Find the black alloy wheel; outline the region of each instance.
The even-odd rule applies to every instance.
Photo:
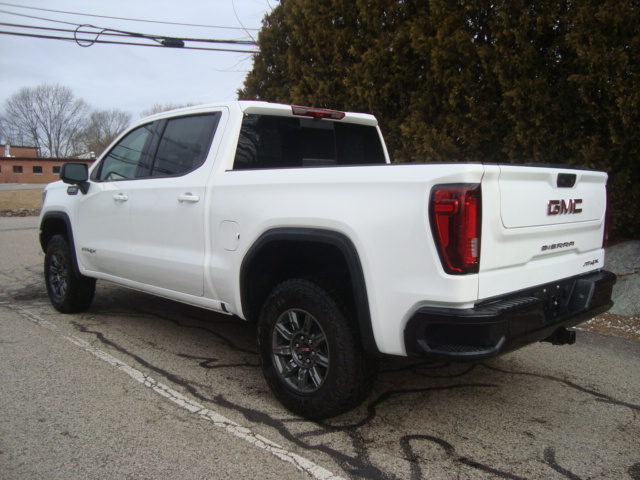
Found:
[[[265,301],[258,322],[258,334],[259,350],[263,373],[273,393],[287,409],[310,420],[319,420],[341,414],[359,405],[370,393],[375,371],[376,362],[366,356],[356,328],[339,296],[323,285],[304,279],[291,279],[277,285]]]
[[[59,311],[63,313],[75,313],[87,310],[92,303],[95,291],[96,280],[85,276],[76,272],[74,264],[74,257],[66,237],[59,235],[54,235],[49,242],[45,253],[44,270],[46,287],[52,305]]]

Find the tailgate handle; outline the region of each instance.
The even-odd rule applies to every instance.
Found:
[[[559,173],[557,179],[557,188],[571,188],[575,185],[577,176],[575,174],[563,173]]]

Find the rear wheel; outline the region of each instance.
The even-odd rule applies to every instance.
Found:
[[[47,290],[52,305],[59,311],[63,313],[74,313],[87,310],[93,301],[96,280],[83,276],[76,272],[74,266],[72,252],[66,237],[59,235],[54,235],[49,242],[45,254],[44,271]]]
[[[261,312],[258,328],[260,356],[264,375],[275,396],[292,412],[313,420],[317,420],[337,415],[353,408],[363,401],[369,394],[373,378],[373,361],[366,357],[353,325],[337,297],[327,289],[307,280],[298,279],[287,281],[277,286],[269,296]]]

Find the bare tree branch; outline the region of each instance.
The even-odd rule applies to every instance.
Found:
[[[141,113],[141,117],[145,117],[172,110],[180,108],[195,106],[196,104],[192,103],[182,104],[174,104],[170,103],[164,104],[156,103],[150,108],[145,110]]]
[[[89,114],[90,106],[83,100],[75,97],[71,89],[58,85],[42,84],[33,88],[24,87],[6,100],[3,127],[6,140],[16,145],[28,145],[37,147],[43,156],[60,157],[68,157],[78,153],[78,138]]]
[[[80,145],[85,152],[93,152],[96,156],[103,152],[110,143],[129,125],[132,117],[130,113],[115,109],[110,110],[95,110],[91,112],[88,123],[83,129],[80,136]]]

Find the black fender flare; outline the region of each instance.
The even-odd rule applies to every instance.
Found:
[[[368,297],[364,273],[358,252],[352,241],[344,234],[340,232],[315,228],[275,228],[264,233],[254,242],[247,252],[241,264],[239,277],[242,309],[245,314],[251,310],[249,289],[250,281],[250,272],[252,263],[265,247],[275,242],[296,242],[325,244],[334,247],[344,256],[352,283],[356,310],[357,324],[364,348],[370,355],[379,355],[379,351],[374,336],[371,321]]]
[[[48,242],[54,235],[62,233],[66,234],[73,259],[73,265],[76,274],[81,275],[76,254],[75,242],[71,220],[67,213],[59,211],[52,211],[44,214],[41,219],[40,224],[39,241],[43,252],[46,252]],[[52,235],[46,228],[46,223],[53,220],[57,225],[60,222],[64,223],[65,227],[65,231],[56,230]]]

